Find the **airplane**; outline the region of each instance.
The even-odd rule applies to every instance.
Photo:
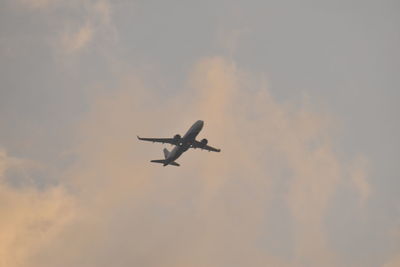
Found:
[[[202,130],[204,123],[202,120],[197,120],[186,133],[182,138],[178,133],[172,138],[142,138],[138,136],[137,137],[139,140],[146,141],[163,143],[167,143],[175,146],[172,151],[168,151],[165,147],[163,151],[165,159],[157,160],[151,160],[151,162],[156,163],[161,163],[165,166],[170,165],[176,166],[180,166],[175,160],[177,159],[185,152],[190,148],[198,148],[210,151],[216,152],[220,152],[222,150],[207,145],[208,141],[207,139],[202,139],[201,141],[197,141],[196,138],[200,131]]]

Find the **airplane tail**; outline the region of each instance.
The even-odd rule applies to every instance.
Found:
[[[164,152],[165,159],[167,159],[169,154],[169,152],[167,148],[164,148],[163,152]]]
[[[174,162],[166,163],[166,160],[151,160],[151,162],[156,163],[161,163],[165,166],[167,165],[180,166],[178,163]]]
[[[156,163],[160,163],[164,165],[165,166],[167,165],[180,166],[179,164],[175,162],[171,162],[167,163],[167,159],[170,153],[165,147],[163,151],[164,153],[165,159],[159,160],[151,160],[151,162]]]

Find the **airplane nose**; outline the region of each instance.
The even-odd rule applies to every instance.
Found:
[[[204,121],[200,120],[198,120],[197,123],[199,126],[200,127],[202,128],[204,124]]]

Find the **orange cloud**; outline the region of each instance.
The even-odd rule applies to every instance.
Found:
[[[38,251],[45,245],[51,243],[59,231],[66,225],[73,215],[73,203],[61,187],[56,187],[44,190],[39,190],[32,187],[16,188],[8,184],[5,179],[6,172],[13,168],[25,168],[24,160],[9,157],[4,150],[0,150],[0,213],[2,218],[0,222],[0,267],[7,267],[28,266],[28,259]]]
[[[227,179],[240,171],[250,184],[263,180],[266,192],[274,194],[267,189],[275,179],[289,179],[289,186],[287,196],[288,206],[292,213],[294,221],[295,254],[296,264],[302,263],[307,266],[322,265],[335,265],[334,258],[334,253],[327,243],[326,236],[326,230],[323,221],[329,199],[331,198],[342,176],[340,163],[333,152],[329,140],[329,134],[325,117],[308,111],[306,107],[298,110],[278,104],[270,95],[262,80],[252,77],[248,74],[238,71],[234,65],[219,58],[215,58],[204,61],[200,64],[199,75],[197,84],[204,91],[204,101],[200,101],[201,113],[211,125],[209,127],[221,133],[220,138],[226,148],[223,158],[224,164],[218,161],[205,168],[205,177],[209,177],[215,184],[218,180]],[[290,177],[275,176],[281,169],[289,169]],[[208,170],[219,173],[225,167],[225,174],[214,177]],[[273,160],[275,166],[265,161],[276,157],[280,160]]]
[[[383,267],[396,267],[400,265],[400,254],[395,256],[394,255],[393,259],[389,260],[388,262],[383,265]]]
[[[111,90],[93,90],[91,109],[77,127],[78,142],[74,150],[77,162],[61,175],[61,184],[72,192],[66,196],[63,190],[28,193],[23,194],[28,201],[14,209],[18,215],[29,208],[52,225],[48,240],[22,257],[17,255],[18,259],[29,259],[32,266],[182,266],[328,266],[337,264],[341,260],[327,238],[328,230],[324,222],[329,203],[341,180],[348,175],[331,146],[328,118],[309,109],[306,105],[299,108],[278,103],[270,94],[263,79],[240,70],[232,62],[216,57],[202,60],[196,65],[189,79],[190,90],[169,98],[164,98],[146,87],[140,79],[131,74],[121,78],[120,84]],[[183,165],[177,169],[150,164],[148,160],[162,157],[162,146],[138,142],[134,136],[138,134],[152,136],[170,136],[185,131],[196,119],[204,119],[205,127],[199,138],[208,137],[210,144],[223,148],[221,153],[209,153],[191,150],[178,160]],[[288,211],[290,221],[287,227],[284,246],[277,256],[266,247],[273,246],[272,231],[268,226],[275,209]],[[25,235],[32,216],[24,217],[18,219],[23,226],[16,229],[22,243],[35,245],[30,236],[38,235],[40,230],[34,228],[31,235]],[[60,216],[60,210],[69,209],[69,198],[74,199],[73,220]],[[12,251],[10,241],[2,251]]]
[[[84,47],[90,42],[93,37],[93,30],[91,25],[87,23],[80,28],[75,32],[71,33],[64,33],[62,39],[62,43],[65,50],[69,52],[76,52],[83,48]]]
[[[358,192],[361,205],[364,205],[366,201],[367,201],[371,194],[371,187],[367,180],[367,169],[368,171],[367,165],[368,167],[367,160],[363,157],[359,157],[355,162],[350,174],[353,185],[357,192]]]

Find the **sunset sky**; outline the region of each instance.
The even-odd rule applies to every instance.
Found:
[[[148,267],[256,267],[273,266],[292,267],[349,266],[400,267],[400,89],[400,2],[394,0],[268,1],[52,0],[0,0],[0,267]],[[199,118],[206,123],[198,138],[207,138],[210,145],[223,149],[221,153],[190,150],[177,160],[181,167],[153,165],[149,160],[162,158],[165,145],[139,142],[135,135],[150,137],[172,137],[185,132]]]

